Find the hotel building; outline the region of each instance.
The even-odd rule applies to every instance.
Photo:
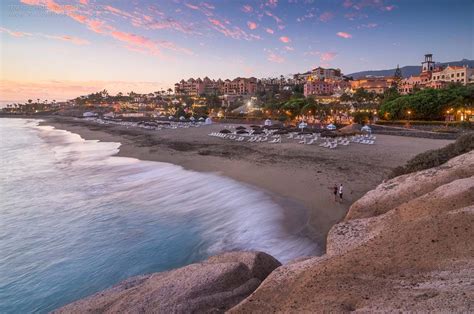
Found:
[[[457,83],[465,85],[474,83],[474,69],[469,68],[466,66],[448,66],[444,68],[436,67],[435,63],[432,59],[432,54],[426,54],[424,63],[422,61],[422,72],[417,76],[412,76],[401,81],[398,88],[401,94],[407,94],[411,93],[416,89],[430,88],[439,89],[444,87],[451,83]]]

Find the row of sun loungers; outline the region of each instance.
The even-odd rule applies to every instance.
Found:
[[[111,120],[96,118],[84,118],[87,120],[93,121],[100,124],[109,125],[118,125],[123,126],[127,128],[132,127],[137,127],[152,130],[171,129],[186,128],[199,127],[204,123],[200,122],[148,122],[144,123],[125,121],[121,121]]]
[[[303,134],[289,133],[285,138],[289,140],[295,140],[298,144],[309,145],[317,144],[318,140],[325,140],[318,145],[325,148],[334,149],[340,146],[347,146],[351,143],[354,143],[372,145],[375,143],[376,137],[372,135],[358,135],[350,137],[342,137],[330,139],[321,137],[317,134]],[[241,142],[245,142],[254,143],[265,142],[273,144],[282,143],[282,135],[272,135],[276,130],[265,130],[265,134],[251,134],[254,132],[250,132],[247,134],[238,134],[237,132],[228,134],[218,133],[220,132],[214,132],[208,135]]]

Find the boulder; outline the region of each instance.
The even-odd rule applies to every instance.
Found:
[[[211,257],[204,262],[193,264],[177,269],[161,273],[139,276],[127,280],[109,289],[70,304],[58,309],[53,313],[82,313],[86,312],[115,313],[178,313],[201,312],[223,312],[235,305],[252,293],[273,270],[281,265],[276,259],[267,254],[259,252],[231,252]]]

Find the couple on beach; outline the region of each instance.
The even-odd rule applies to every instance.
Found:
[[[333,192],[335,201],[337,201],[337,197],[338,193],[341,201],[342,201],[343,197],[343,184],[340,184],[339,187],[336,183],[333,188]]]

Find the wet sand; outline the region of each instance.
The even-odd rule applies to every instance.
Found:
[[[327,232],[336,223],[343,219],[348,209],[352,203],[384,180],[391,169],[404,163],[414,156],[427,150],[443,147],[453,141],[382,135],[378,135],[375,145],[352,144],[331,150],[315,145],[304,145],[288,139],[284,136],[282,144],[237,142],[209,136],[207,134],[223,129],[224,125],[216,124],[197,128],[152,130],[110,125],[103,125],[88,121],[61,117],[46,118],[44,124],[76,133],[89,140],[122,142],[118,156],[132,157],[137,159],[172,163],[190,170],[216,173],[264,189],[277,198],[286,199],[284,207],[290,212],[293,205],[296,212],[301,213],[300,206],[306,208],[309,213],[307,233],[313,239],[324,249]],[[332,186],[340,183],[344,184],[344,196],[342,202],[333,200]],[[288,224],[294,227],[295,223],[288,220]]]

